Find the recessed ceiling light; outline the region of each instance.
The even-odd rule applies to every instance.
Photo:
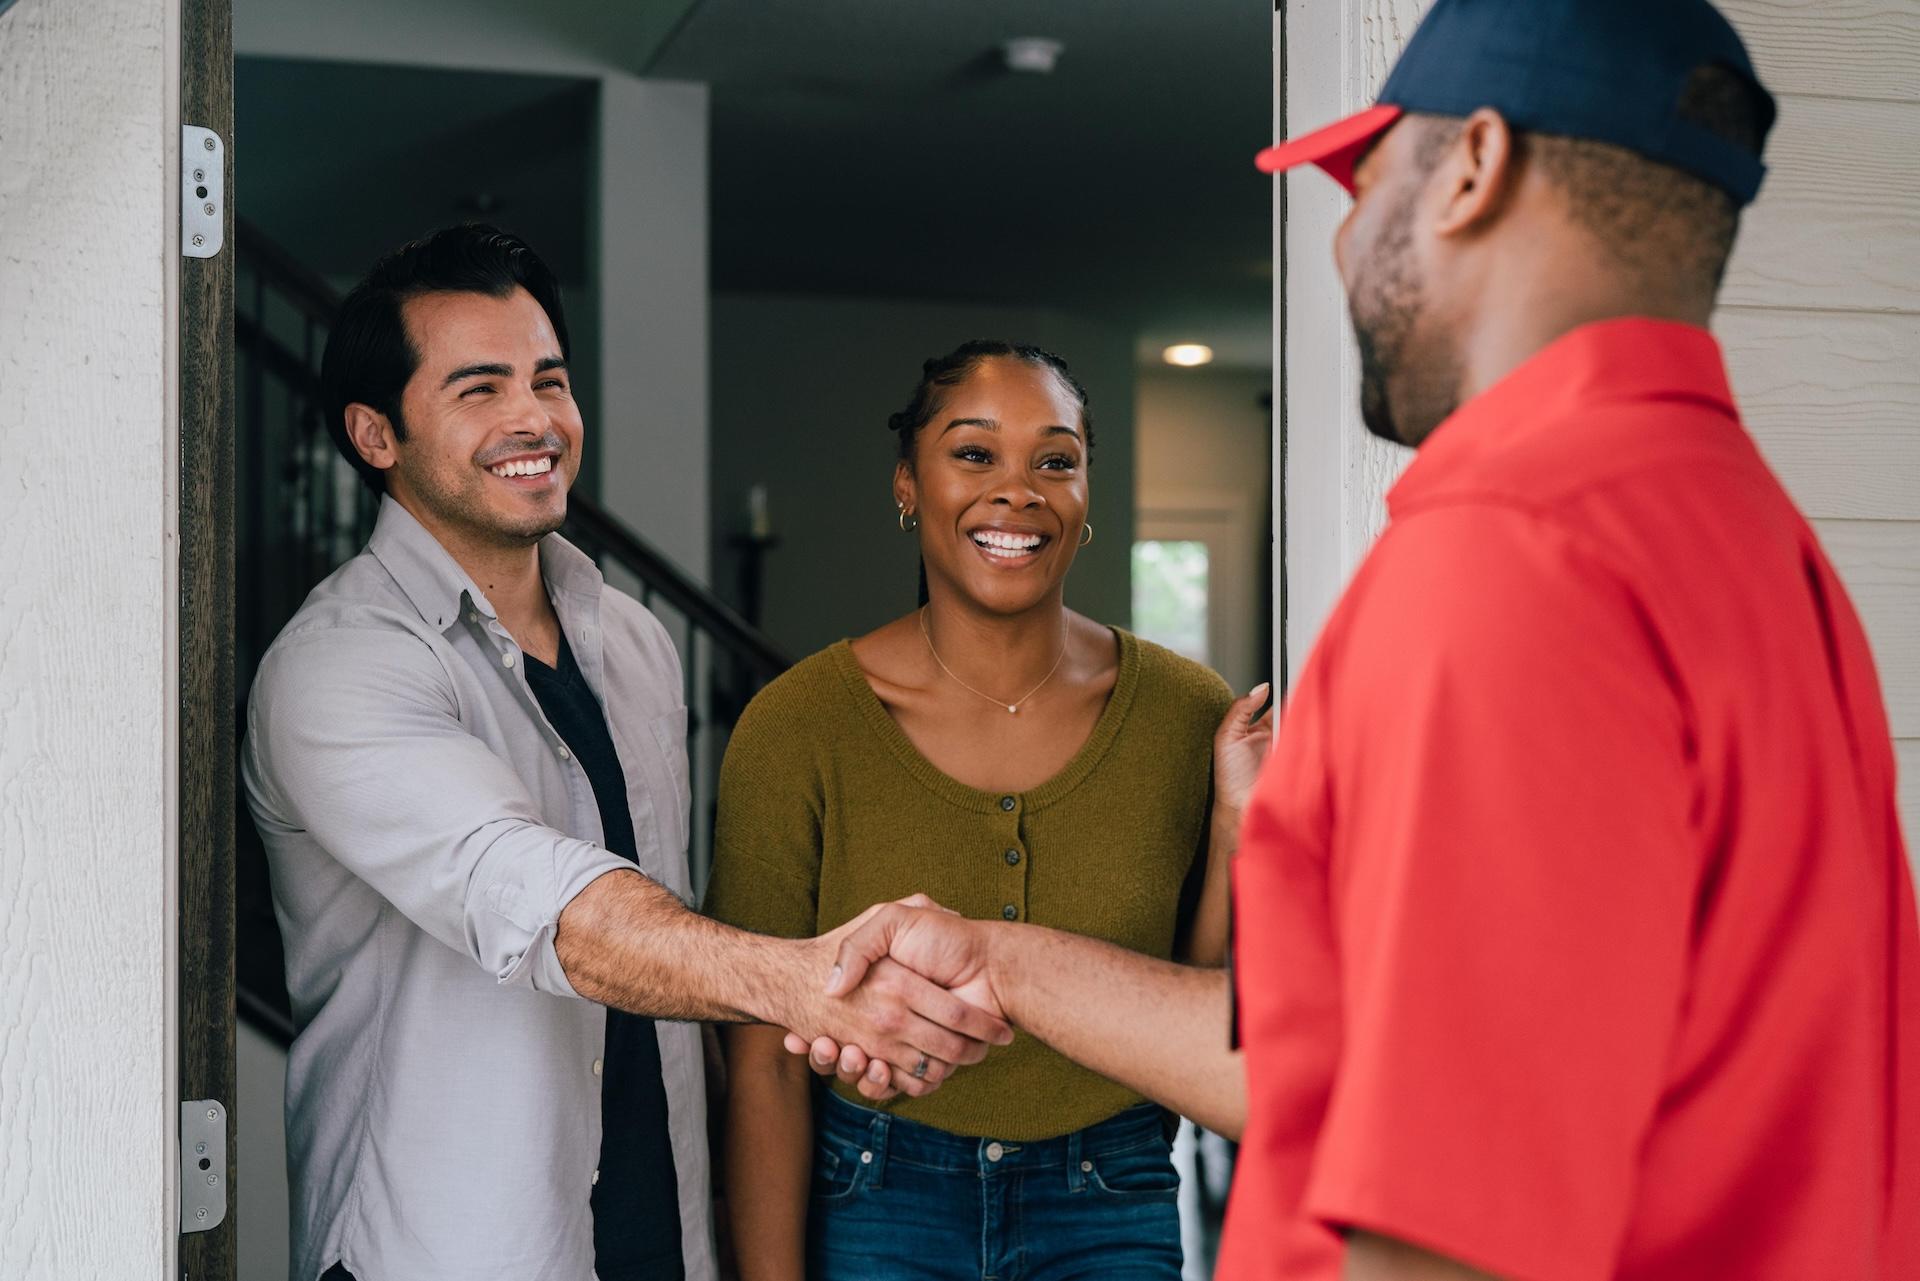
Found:
[[[1205,344],[1189,343],[1170,345],[1163,350],[1163,360],[1168,364],[1183,367],[1195,367],[1210,363],[1214,357],[1213,349]]]
[[[1046,37],[1019,37],[1004,41],[1001,50],[1005,66],[1011,71],[1034,74],[1047,74],[1053,71],[1065,47],[1061,41]]]

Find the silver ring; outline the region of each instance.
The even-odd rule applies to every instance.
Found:
[[[915,1079],[924,1079],[930,1065],[929,1059],[925,1054],[921,1054],[911,1073]]]

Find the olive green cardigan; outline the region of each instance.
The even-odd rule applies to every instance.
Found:
[[[720,779],[715,861],[704,909],[720,921],[761,933],[797,938],[831,930],[875,903],[921,892],[967,917],[1026,921],[1097,937],[1157,957],[1168,957],[1204,867],[1208,820],[1211,739],[1232,698],[1216,673],[1117,629],[1121,655],[1116,687],[1085,746],[1057,776],[1026,793],[1003,795],[978,791],[939,771],[917,751],[875,694],[845,640],[803,661],[755,697],[732,733]],[[1103,1120],[1140,1101],[1138,1096],[1021,1035],[923,1100],[901,1097],[881,1106],[891,1113],[961,1135],[1029,1141],[1062,1135]],[[849,1100],[869,1106],[854,1090],[835,1085]]]

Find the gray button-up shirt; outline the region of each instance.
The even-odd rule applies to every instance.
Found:
[[[605,1009],[576,996],[554,952],[558,916],[572,897],[601,874],[633,865],[602,848],[599,815],[587,776],[546,720],[525,680],[520,651],[475,583],[404,507],[385,499],[369,547],[316,588],[264,657],[251,697],[242,769],[252,813],[266,845],[296,1027],[286,1080],[294,1278],[309,1281],[337,1260],[369,1281],[588,1281],[594,1260],[590,1198],[601,1140],[600,1095]],[[678,658],[661,624],[635,600],[606,586],[591,559],[554,534],[539,545],[546,588],[585,677],[601,700],[625,776],[641,871],[688,898],[686,717]],[[688,1281],[713,1278],[702,1052],[697,1026],[657,1024],[670,1115]]]

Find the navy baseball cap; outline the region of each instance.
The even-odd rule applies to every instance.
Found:
[[[1403,114],[1414,112],[1463,117],[1482,107],[1493,108],[1518,129],[1614,144],[1685,171],[1727,192],[1741,206],[1758,193],[1765,170],[1758,156],[1680,116],[1677,109],[1690,76],[1699,68],[1718,64],[1748,81],[1764,104],[1764,128],[1772,127],[1774,100],[1760,84],[1737,32],[1707,0],[1437,0],[1408,43],[1374,106],[1336,123],[1259,152],[1255,164],[1269,174],[1311,161],[1352,192],[1354,167],[1369,146]]]

